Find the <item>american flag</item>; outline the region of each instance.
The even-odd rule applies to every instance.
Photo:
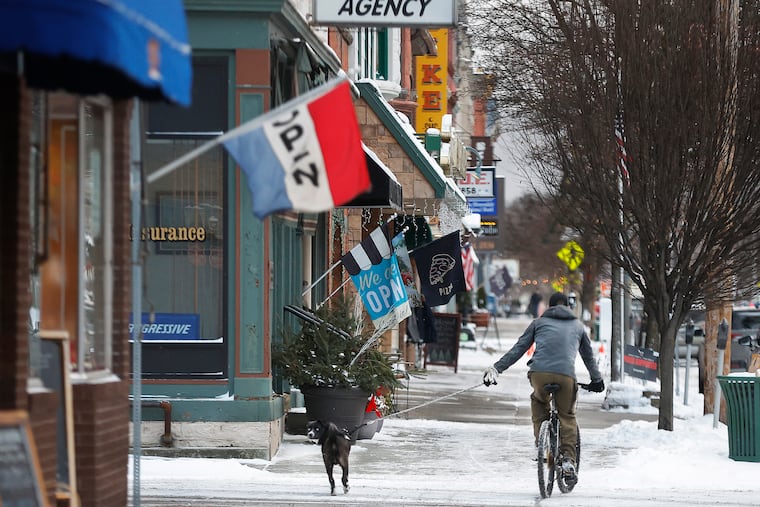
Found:
[[[622,112],[620,110],[615,119],[615,125],[614,129],[615,133],[616,149],[616,162],[621,175],[626,186],[630,186],[630,178],[628,169],[628,165],[630,158],[626,150],[624,133]]]
[[[467,292],[473,290],[474,286],[474,252],[470,243],[467,243],[461,248],[462,264]]]

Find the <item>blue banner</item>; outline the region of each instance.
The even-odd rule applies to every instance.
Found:
[[[411,312],[407,293],[400,272],[396,255],[392,253],[390,257],[384,258],[377,264],[372,264],[355,275],[351,275],[352,280],[357,288],[365,307],[376,328],[382,328],[394,325],[410,316]]]
[[[196,340],[200,339],[200,314],[153,313],[151,321],[151,313],[144,312],[142,315],[142,326],[143,340]],[[129,331],[131,340],[133,329],[133,322],[132,315],[130,315]]]

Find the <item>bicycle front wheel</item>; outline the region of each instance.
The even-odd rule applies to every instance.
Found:
[[[542,423],[540,429],[537,450],[538,481],[540,494],[542,498],[548,498],[552,492],[555,474],[555,448],[552,434],[550,421],[547,420]]]

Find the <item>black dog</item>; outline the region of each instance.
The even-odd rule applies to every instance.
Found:
[[[330,422],[325,423],[321,421],[309,421],[307,425],[307,434],[308,438],[317,440],[321,448],[323,459],[331,488],[331,495],[335,495],[335,482],[333,476],[333,469],[336,464],[340,465],[342,469],[342,481],[344,494],[349,492],[348,479],[349,468],[348,462],[351,445],[350,437],[346,432],[341,430],[334,423]]]

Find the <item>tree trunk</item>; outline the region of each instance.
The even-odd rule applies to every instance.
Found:
[[[676,330],[673,321],[669,321],[659,328],[664,328],[661,335],[660,364],[660,381],[661,385],[659,415],[658,422],[658,429],[672,431],[673,427],[674,377],[674,367],[675,345]]]
[[[656,350],[660,350],[660,337],[657,322],[653,317],[648,315],[647,317],[646,334],[646,347]]]
[[[712,302],[708,301],[705,318],[705,373],[704,396],[704,414],[714,413],[717,375],[727,374],[730,370],[730,335],[724,358],[723,371],[717,372],[719,351],[717,347],[718,326],[723,318],[727,320],[729,328],[731,328],[732,306],[731,301],[719,302]],[[719,419],[725,423],[725,402],[721,400]]]

